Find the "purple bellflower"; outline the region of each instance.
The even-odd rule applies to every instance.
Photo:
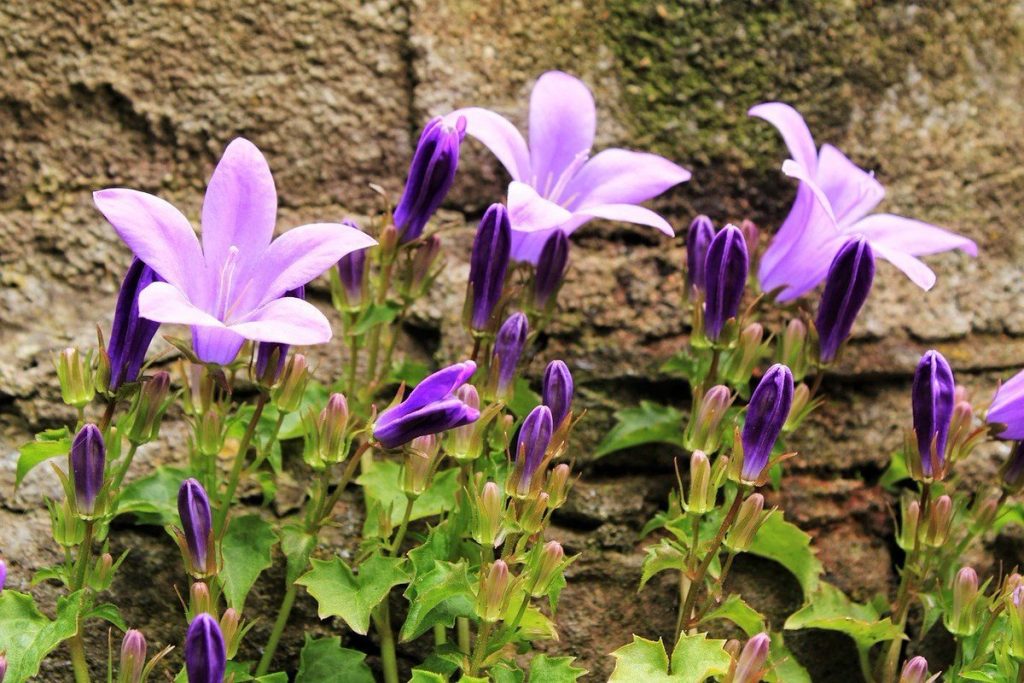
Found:
[[[521,312],[516,312],[507,318],[498,331],[495,339],[493,355],[498,369],[497,374],[497,391],[499,395],[507,396],[511,392],[517,366],[524,350],[527,341],[529,329],[528,320],[525,314]]]
[[[733,225],[726,225],[712,240],[707,251],[704,270],[706,292],[705,311],[705,333],[709,339],[717,341],[727,321],[737,316],[749,270],[749,259],[746,244],[741,230]]]
[[[1020,440],[1024,439],[1024,371],[1021,371],[1006,382],[1000,385],[995,394],[986,415],[986,421],[990,424],[1006,425],[1005,429],[998,434],[999,438],[1005,439]]]
[[[465,361],[445,368],[424,379],[403,402],[382,412],[375,423],[373,435],[385,448],[395,448],[420,436],[439,433],[474,422],[479,418],[479,410],[468,405],[455,395],[455,391],[469,380],[477,368],[473,361]]]
[[[198,480],[191,478],[185,480],[180,487],[178,497],[178,510],[184,537],[193,573],[206,574],[210,568],[210,558],[212,527],[212,516],[208,497],[205,490]]]
[[[747,481],[758,481],[768,463],[772,451],[790,412],[794,393],[794,385],[791,371],[786,365],[776,364],[768,369],[751,396],[743,429],[741,434],[743,450],[742,478]]]
[[[550,409],[556,430],[570,412],[574,391],[574,382],[568,366],[562,360],[554,360],[549,363],[545,370],[542,389],[543,403]]]
[[[913,422],[921,465],[921,471],[928,477],[942,473],[933,471],[933,446],[934,450],[934,462],[941,471],[945,458],[946,445],[955,402],[955,385],[953,373],[947,361],[938,351],[930,350],[923,355],[915,371],[912,388],[912,402]]]
[[[534,293],[535,297],[535,305],[539,308],[544,309],[561,285],[568,264],[569,246],[568,236],[560,230],[555,230],[548,238],[541,249],[536,268]]]
[[[473,244],[470,266],[469,283],[472,306],[471,325],[474,329],[483,330],[488,326],[493,312],[502,294],[509,260],[511,235],[511,229],[507,209],[499,202],[489,207],[480,223]]]
[[[118,297],[107,351],[110,359],[110,372],[109,387],[111,391],[115,391],[123,384],[137,379],[150,344],[159,327],[159,323],[140,317],[138,299],[141,292],[152,283],[162,280],[153,270],[136,257],[132,262],[122,282]]]
[[[255,363],[255,374],[257,378],[266,379],[268,384],[273,384],[280,375],[284,367],[290,345],[277,342],[260,342],[258,346]],[[284,297],[293,297],[305,301],[305,287],[301,286],[285,293]],[[267,377],[267,370],[272,360],[276,361],[272,376]]]
[[[759,278],[762,290],[769,292],[780,288],[779,301],[789,301],[812,289],[823,280],[835,255],[850,236],[861,234],[868,240],[875,255],[889,261],[920,287],[928,291],[935,283],[935,273],[917,257],[958,249],[973,256],[977,256],[977,246],[972,240],[927,223],[891,214],[869,214],[883,199],[885,190],[872,174],[858,167],[833,145],[825,144],[818,151],[805,121],[795,109],[785,103],[769,102],[752,107],[747,114],[766,120],[778,129],[792,157],[782,165],[783,173],[800,181],[797,196],[789,214],[760,260]]]
[[[223,683],[225,673],[227,656],[224,638],[217,620],[208,613],[204,612],[195,616],[189,626],[185,641],[185,661],[188,683]]]
[[[686,293],[688,297],[693,287],[702,291],[705,289],[705,261],[708,249],[715,235],[714,226],[710,218],[704,215],[699,215],[691,222],[686,240],[687,252]]]
[[[849,336],[855,319],[868,297],[873,281],[875,269],[873,252],[867,240],[861,236],[847,241],[837,254],[829,269],[824,290],[817,313],[816,324],[820,340],[820,360],[825,363],[832,362],[842,344]]]
[[[69,454],[70,468],[75,491],[75,499],[78,510],[86,515],[94,513],[96,500],[103,485],[106,451],[102,434],[96,425],[90,423],[85,425],[76,435]]]
[[[446,116],[447,122],[465,117],[467,134],[479,140],[493,153],[511,175],[512,181],[508,189],[508,206],[513,228],[512,259],[537,264],[542,247],[554,230],[570,234],[594,217],[651,226],[670,236],[675,233],[664,218],[639,204],[690,178],[690,172],[659,156],[620,149],[608,149],[590,158],[596,127],[596,110],[592,93],[581,80],[560,71],[550,71],[540,76],[532,90],[529,113],[529,146],[513,124],[493,111],[476,107],[461,109]]]
[[[139,296],[139,315],[155,322],[191,325],[195,354],[204,362],[226,364],[233,361],[245,340],[303,345],[324,343],[331,338],[331,327],[325,316],[309,303],[283,294],[313,280],[349,252],[376,244],[374,240],[356,229],[338,224],[310,224],[290,230],[272,242],[278,200],[267,160],[252,143],[240,137],[228,145],[208,184],[202,212],[202,245],[185,216],[167,202],[147,193],[122,188],[108,189],[93,193],[96,205],[130,249],[165,281],[151,283]]]
[[[553,434],[554,427],[551,410],[546,406],[541,405],[534,408],[524,420],[517,437],[515,456],[517,460],[517,469],[522,469],[518,482],[518,491],[521,496],[530,489],[532,478],[544,460],[545,455]]]
[[[361,300],[363,286],[367,253],[365,249],[357,249],[347,254],[340,259],[337,264],[338,276],[347,296],[349,305],[357,305]],[[341,224],[361,231],[360,227],[354,220],[346,218]]]
[[[418,238],[422,233],[426,224],[437,210],[453,184],[459,160],[459,148],[466,131],[466,122],[456,116],[450,124],[438,117],[428,122],[421,134],[410,167],[403,193],[394,210],[394,223],[399,233],[401,242],[406,243]]]

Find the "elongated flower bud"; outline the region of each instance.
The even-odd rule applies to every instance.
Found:
[[[962,567],[954,578],[952,611],[946,615],[945,623],[951,634],[962,636],[970,636],[980,627],[980,612],[978,608],[979,588],[979,581],[977,573],[970,567]]]
[[[541,250],[536,268],[534,298],[535,305],[542,310],[548,307],[562,283],[567,269],[570,244],[568,235],[561,230],[555,230],[545,242]]]
[[[515,493],[520,496],[525,496],[531,488],[534,476],[543,461],[553,433],[553,424],[551,412],[547,406],[540,405],[534,408],[524,420],[519,432],[515,452],[516,459],[514,471],[509,480],[515,480]]]
[[[196,432],[196,445],[199,452],[205,456],[216,456],[223,447],[225,437],[223,419],[216,408],[211,408],[198,420]]]
[[[475,501],[474,517],[475,523],[474,538],[480,545],[495,547],[504,536],[503,528],[505,509],[505,499],[496,483],[489,481],[484,486]]]
[[[86,515],[92,515],[95,510],[97,498],[103,486],[106,450],[102,434],[96,425],[86,424],[77,434],[72,444],[69,457],[70,461],[70,468],[74,485],[76,506],[79,512]]]
[[[477,430],[483,421],[464,425],[450,430],[447,437],[446,452],[455,458],[468,460],[480,456],[480,438],[474,438],[479,435]],[[460,400],[463,404],[479,413],[480,405],[479,391],[472,385],[466,384],[455,390],[455,397]]]
[[[432,234],[421,242],[416,249],[410,267],[408,284],[411,295],[417,297],[422,295],[432,279],[433,268],[440,255],[442,243],[441,238],[436,234]]]
[[[791,369],[795,381],[800,381],[806,376],[809,363],[807,344],[808,331],[805,323],[797,318],[790,320],[784,332],[779,338],[777,356],[777,361],[785,365]]]
[[[179,489],[178,500],[178,510],[192,574],[203,575],[209,573],[212,568],[212,520],[208,496],[200,482],[191,478],[185,480]]]
[[[196,616],[190,624],[185,641],[185,665],[189,683],[223,683],[226,665],[226,651],[224,639],[219,625],[212,615],[203,613]]]
[[[472,299],[471,327],[477,330],[486,329],[503,290],[510,257],[511,237],[511,225],[508,212],[504,205],[497,203],[490,206],[480,222],[474,241],[471,255],[468,294]]]
[[[404,465],[403,490],[408,497],[413,498],[417,497],[425,491],[429,485],[434,471],[434,464],[439,453],[440,441],[437,435],[431,434],[417,437],[407,447],[405,451]]]
[[[758,249],[760,237],[760,231],[758,227],[752,220],[745,218],[740,222],[740,229],[743,234],[750,254],[755,254]]]
[[[158,371],[144,383],[137,397],[132,414],[132,422],[128,435],[129,442],[137,445],[155,440],[159,434],[160,423],[168,403],[167,399],[170,387],[170,374],[165,371]]]
[[[686,448],[692,451],[700,450],[709,453],[713,453],[720,447],[722,435],[720,428],[721,422],[734,399],[728,387],[721,385],[717,385],[710,388],[699,400],[695,412],[687,426],[684,436]]]
[[[756,322],[748,325],[740,332],[736,348],[724,370],[725,377],[734,385],[747,382],[751,376],[762,355],[762,344],[764,336],[764,327]]]
[[[316,441],[319,458],[323,461],[329,463],[337,463],[344,459],[347,454],[346,449],[347,440],[346,433],[349,416],[349,409],[345,396],[339,393],[333,393],[329,398],[327,404],[320,414],[317,420],[317,434]]]
[[[920,523],[921,509],[918,500],[909,497],[905,495],[901,500],[901,509],[902,511],[899,532],[897,539],[898,545],[905,550],[910,550],[915,547],[918,532],[920,528]]]
[[[759,529],[766,517],[764,510],[764,497],[758,493],[754,493],[744,500],[740,507],[735,521],[726,538],[725,544],[732,550],[744,552],[750,548]]]
[[[560,360],[556,360],[549,363],[545,370],[542,389],[543,403],[551,409],[553,423],[556,428],[560,427],[565,418],[570,414],[574,391],[574,384],[572,376],[566,364]]]
[[[508,566],[503,560],[496,560],[486,572],[481,569],[481,582],[477,599],[477,614],[483,621],[492,623],[500,620],[508,599],[508,589],[510,581],[510,575]]]
[[[759,683],[762,679],[765,672],[770,645],[770,637],[765,633],[759,633],[749,639],[743,648],[738,658],[732,681],[734,683]]]
[[[536,496],[526,499],[523,504],[519,509],[517,521],[522,531],[528,536],[532,535],[540,531],[543,526],[544,517],[549,508],[549,496],[545,491],[541,491]]]
[[[120,665],[118,683],[140,683],[146,663],[147,645],[144,635],[139,630],[131,629],[126,632],[122,641],[120,656]]]
[[[259,342],[257,349],[254,372],[256,380],[268,387],[273,386],[284,367],[290,346],[286,344],[274,342]],[[305,290],[304,285],[285,293],[282,298],[289,297],[305,300]]]
[[[847,241],[834,258],[827,274],[825,287],[819,306],[816,321],[820,342],[820,361],[828,363],[834,359],[842,343],[849,337],[854,321],[870,293],[875,271],[874,255],[866,238],[860,237]]]
[[[926,683],[928,676],[928,662],[923,656],[915,656],[906,662],[903,667],[899,681],[899,683]]]
[[[337,271],[344,295],[346,304],[350,307],[356,307],[361,303],[366,270],[367,249],[360,249],[351,252],[341,258],[337,264]],[[352,219],[344,219],[341,224],[361,230],[360,226]]]
[[[272,394],[279,411],[286,413],[293,412],[299,408],[310,378],[307,361],[303,354],[296,353],[289,358],[280,376],[280,380],[275,387]]]
[[[920,471],[927,477],[943,477],[947,437],[954,407],[954,377],[948,362],[938,351],[930,350],[923,355],[916,369],[912,390],[913,423],[917,441]]]
[[[686,511],[696,515],[701,515],[711,510],[714,506],[717,488],[711,486],[711,462],[703,451],[697,450],[692,453],[690,460],[690,479],[689,494],[686,501]]]
[[[706,295],[704,320],[706,336],[713,341],[717,341],[727,321],[737,316],[748,274],[749,262],[747,248],[741,231],[735,225],[727,225],[713,238],[707,252],[705,263],[705,283]]]
[[[225,644],[226,652],[228,659],[233,659],[237,653],[240,642],[243,635],[241,615],[233,608],[228,607],[224,612],[219,623]]]
[[[751,396],[742,435],[743,456],[742,477],[745,481],[754,482],[758,480],[768,463],[771,452],[790,412],[794,391],[793,380],[790,370],[784,365],[774,364],[765,374]]]
[[[705,215],[698,215],[692,222],[687,233],[686,244],[687,267],[685,276],[686,288],[686,295],[689,296],[693,288],[703,291],[705,287],[705,262],[708,250],[715,235],[714,226],[710,218]]]
[[[214,609],[213,599],[208,584],[203,581],[194,581],[190,588],[190,614],[197,615],[206,612],[212,613]]]
[[[95,386],[96,378],[91,366],[91,354],[82,354],[77,348],[68,347],[59,354],[55,363],[61,390],[62,400],[67,404],[81,409],[90,403],[95,395]]]
[[[494,345],[494,362],[497,366],[497,382],[496,391],[498,396],[502,398],[508,398],[511,394],[516,369],[526,344],[529,328],[527,317],[520,311],[510,316],[502,325],[497,334]]]
[[[947,541],[954,517],[954,508],[951,498],[946,494],[937,499],[929,506],[927,525],[924,540],[927,545],[937,548],[943,546]]]
[[[403,193],[394,210],[394,224],[398,231],[401,243],[407,243],[421,236],[426,224],[440,206],[454,182],[459,160],[459,148],[466,131],[466,119],[460,117],[454,127],[444,124],[441,117],[436,117],[427,124],[421,134],[410,167]]]
[[[533,597],[540,597],[546,594],[559,571],[561,570],[565,557],[564,548],[556,541],[552,540],[548,542],[537,552],[535,561],[530,563],[529,569],[530,573],[529,593]]]
[[[138,299],[141,292],[151,284],[163,281],[152,269],[135,257],[132,262],[122,282],[118,296],[107,352],[110,360],[110,375],[108,383],[110,391],[116,391],[123,383],[136,381],[142,366],[149,346],[159,327],[159,323],[140,317]]]
[[[549,473],[545,487],[545,490],[549,497],[549,501],[548,505],[553,509],[557,509],[565,503],[571,484],[569,480],[571,473],[571,469],[568,464],[562,463],[553,468]]]

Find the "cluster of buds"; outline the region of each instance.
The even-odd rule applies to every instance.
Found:
[[[347,457],[351,443],[351,436],[348,429],[349,423],[349,409],[345,396],[339,393],[334,393],[329,398],[326,405],[315,418],[312,409],[303,417],[305,446],[304,451],[304,460],[315,469],[322,469],[327,465],[339,463]]]

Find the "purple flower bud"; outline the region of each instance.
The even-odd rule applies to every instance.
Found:
[[[759,683],[764,675],[770,646],[770,637],[765,633],[759,633],[749,639],[744,646],[738,659],[734,676],[731,680],[735,683]]]
[[[515,454],[517,461],[517,469],[522,469],[517,488],[521,496],[529,490],[534,475],[543,461],[553,433],[553,426],[552,413],[547,406],[542,405],[534,408],[525,419],[520,429],[517,440]]]
[[[6,564],[4,560],[0,559],[0,592],[1,594],[5,586],[7,573],[7,568]]]
[[[0,652],[0,683],[2,683],[6,675],[8,664],[7,659],[5,653]]]
[[[96,500],[103,485],[106,449],[102,434],[96,425],[86,424],[78,433],[73,441],[69,457],[72,477],[74,483],[77,508],[80,512],[88,515],[94,512]]]
[[[508,212],[504,205],[497,203],[490,206],[480,223],[474,240],[471,258],[469,280],[469,294],[472,298],[472,309],[471,326],[478,330],[485,329],[502,294],[510,255],[511,235],[511,225]]]
[[[144,635],[138,630],[130,629],[125,633],[121,647],[120,669],[118,683],[140,683],[146,665],[147,645]]]
[[[912,389],[913,424],[917,440],[920,469],[928,478],[942,472],[933,472],[933,461],[941,471],[944,463],[947,437],[954,407],[954,397],[955,385],[952,371],[946,359],[937,351],[931,350],[923,355],[916,369]]]
[[[899,681],[899,683],[926,683],[928,676],[928,662],[923,656],[915,656],[906,662],[903,667]]]
[[[459,160],[459,146],[465,134],[466,120],[460,117],[454,128],[445,124],[440,116],[429,122],[422,132],[410,166],[409,173],[403,193],[394,211],[394,223],[400,234],[400,242],[406,243],[419,237],[428,221],[437,210],[453,184]]]
[[[480,416],[479,410],[468,405],[455,395],[455,390],[468,381],[477,368],[473,361],[466,361],[445,368],[424,379],[403,402],[382,412],[375,423],[373,435],[385,448],[394,448],[406,443],[419,436],[438,433],[476,421]]]
[[[501,326],[496,336],[493,355],[498,368],[497,381],[497,392],[499,396],[507,396],[512,387],[516,369],[526,344],[529,330],[527,316],[521,312],[515,312]]]
[[[137,379],[150,344],[159,327],[159,323],[139,317],[138,299],[141,292],[151,284],[162,280],[151,268],[136,258],[132,262],[122,282],[117,301],[111,333],[107,351],[110,358],[110,370],[109,387],[113,392],[126,382],[131,382]]]
[[[564,277],[568,263],[569,247],[569,239],[567,234],[561,230],[555,230],[545,242],[541,250],[538,260],[535,277],[535,304],[538,308],[545,309],[560,286]]]
[[[692,221],[687,234],[686,244],[687,250],[686,293],[687,297],[694,287],[702,291],[705,289],[705,261],[709,247],[715,235],[714,225],[709,217],[705,215],[699,215]]]
[[[255,364],[255,376],[263,383],[269,386],[274,384],[282,371],[290,346],[286,344],[273,342],[259,342]],[[286,292],[282,297],[291,297],[305,300],[305,289],[303,285],[295,289]],[[270,366],[273,361],[274,365]]]
[[[874,256],[868,241],[862,236],[845,243],[835,257],[829,269],[816,320],[817,329],[820,336],[820,360],[826,364],[833,360],[843,342],[848,338],[854,322],[870,292],[875,270]]]
[[[560,360],[556,360],[549,363],[544,373],[542,394],[544,403],[551,411],[553,423],[557,429],[570,412],[574,391],[574,384],[572,376],[566,364]]]
[[[207,574],[208,568],[212,522],[209,500],[205,490],[197,479],[190,478],[185,480],[180,487],[178,497],[178,511],[193,573],[200,574]]]
[[[223,683],[226,665],[226,651],[224,639],[219,625],[212,615],[202,612],[194,618],[189,627],[185,641],[185,658],[188,683]]]
[[[338,261],[337,268],[340,281],[344,289],[349,305],[356,305],[360,302],[364,280],[367,249],[360,249],[351,252]],[[354,220],[346,218],[341,224],[361,230],[361,228]]]
[[[794,393],[794,386],[791,371],[785,365],[775,364],[768,369],[750,398],[742,434],[743,455],[742,478],[747,481],[756,481],[761,475],[768,463],[771,452],[786,421],[790,411]]]
[[[733,225],[727,225],[712,240],[707,252],[704,273],[706,293],[705,312],[705,333],[710,340],[717,341],[726,322],[737,315],[748,275],[749,261],[747,249],[741,230]]]

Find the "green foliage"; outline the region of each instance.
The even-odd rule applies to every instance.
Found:
[[[634,635],[633,643],[622,647],[612,653],[616,660],[616,666],[608,683],[633,683],[637,681],[648,683],[700,683],[710,677],[727,673],[732,659],[724,649],[725,641],[708,639],[705,634],[682,635],[673,652],[670,671],[670,662],[662,641],[651,641]]]
[[[19,449],[19,457],[16,468],[16,478],[15,487],[19,486],[28,472],[40,464],[51,458],[68,454],[71,447],[71,434],[67,427],[46,430],[35,435],[33,440],[22,445]]]
[[[280,534],[281,550],[286,559],[286,584],[291,586],[305,571],[309,564],[309,559],[316,546],[316,537],[304,530],[300,525],[290,524],[282,527]]]
[[[808,628],[816,628],[841,632],[850,636],[855,642],[859,649],[866,650],[876,643],[904,637],[902,629],[893,623],[890,618],[881,619],[879,610],[873,606],[853,602],[839,589],[827,583],[821,583],[815,593],[808,596],[805,606],[789,617],[783,627],[789,630]]]
[[[240,612],[244,609],[245,598],[262,571],[272,565],[272,550],[278,539],[271,524],[257,515],[248,515],[231,518],[222,543],[223,567],[220,576],[227,604]]]
[[[793,574],[800,584],[806,598],[816,591],[821,584],[822,566],[811,546],[811,537],[796,526],[784,520],[781,511],[773,511],[757,533],[749,552],[775,561],[782,565]]]
[[[667,538],[663,538],[656,544],[649,545],[645,549],[646,554],[642,567],[642,573],[638,592],[643,589],[648,581],[657,573],[667,570],[682,570],[685,555],[678,545]]]
[[[78,628],[79,617],[86,605],[85,592],[79,591],[58,599],[56,620],[51,621],[38,610],[31,596],[8,589],[0,592],[0,652],[7,651],[8,669],[4,680],[10,683],[19,683],[37,675],[42,660],[61,643],[75,635]]]
[[[339,557],[329,561],[312,560],[313,569],[298,579],[296,583],[303,586],[318,602],[320,618],[339,617],[355,632],[366,635],[372,610],[385,599],[393,587],[407,583],[410,578],[404,567],[405,561],[400,558],[386,557],[376,553],[360,566],[357,575]]]
[[[573,666],[574,657],[551,657],[545,654],[539,654],[531,660],[528,679],[531,683],[573,683],[588,672],[584,669]]]
[[[468,564],[464,561],[456,563],[434,560],[432,569],[424,573],[418,571],[404,594],[410,604],[407,618],[400,631],[400,639],[405,642],[416,638],[437,624],[442,624],[447,627],[454,626],[456,617],[474,615],[474,594],[468,572]]]
[[[749,637],[765,631],[765,624],[764,617],[749,605],[737,594],[731,594],[719,605],[703,617],[702,622],[724,619],[731,622],[740,628]]]
[[[184,469],[171,467],[158,467],[153,473],[136,480],[124,487],[118,497],[117,514],[134,514],[138,523],[163,526],[179,523],[177,507],[177,495],[182,482],[190,476]]]
[[[300,655],[299,667],[294,683],[317,683],[334,680],[349,683],[374,683],[373,674],[365,662],[365,653],[342,647],[339,637],[329,637],[314,639],[307,634]]]
[[[665,443],[683,448],[682,413],[673,407],[660,405],[649,401],[642,401],[639,407],[622,409],[615,413],[616,424],[597,447],[594,456],[599,457],[623,449],[651,443]]]
[[[406,496],[401,487],[402,468],[400,464],[392,461],[374,462],[373,468],[359,476],[356,482],[363,487],[368,500],[368,508],[372,509],[375,505],[388,512],[392,525],[400,524],[406,504]],[[456,468],[438,472],[430,486],[414,503],[410,520],[415,520],[440,514],[454,506],[458,472]],[[368,536],[378,534],[377,524],[378,520],[376,514],[368,514],[364,531]]]

